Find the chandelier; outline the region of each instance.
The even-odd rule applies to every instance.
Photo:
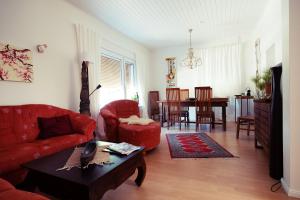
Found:
[[[191,44],[191,37],[192,29],[189,29],[189,35],[190,33],[189,42],[189,47],[187,55],[185,59],[183,59],[182,64],[183,66],[191,69],[196,68],[202,64],[201,58],[200,57],[198,58],[194,56],[194,52]]]

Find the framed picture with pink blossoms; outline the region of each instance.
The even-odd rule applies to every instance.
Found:
[[[0,43],[0,80],[3,81],[14,81],[31,83],[33,80],[33,71],[32,58],[32,54],[31,50],[27,49],[24,49],[15,47],[8,44],[4,44]]]

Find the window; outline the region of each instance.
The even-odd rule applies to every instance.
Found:
[[[108,51],[104,51],[104,52],[101,56],[101,60],[100,81],[102,86],[101,90],[100,99],[100,106],[102,107],[108,103],[114,100],[123,99],[132,99],[136,92],[136,79],[135,66],[135,62],[121,56]]]

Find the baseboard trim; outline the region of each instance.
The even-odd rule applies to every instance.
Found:
[[[283,187],[283,188],[288,195],[288,196],[293,197],[300,198],[300,191],[290,188],[289,186],[283,178],[281,179],[281,183]]]

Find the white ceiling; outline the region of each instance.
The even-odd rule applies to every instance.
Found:
[[[236,37],[244,37],[253,31],[262,15],[269,0],[66,0],[87,12],[90,13],[115,29],[150,48],[157,48],[176,45],[185,45],[188,41],[188,29],[193,27],[192,39],[193,43],[200,43]]]

